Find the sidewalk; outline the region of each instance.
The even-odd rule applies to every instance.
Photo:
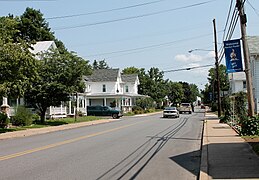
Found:
[[[221,179],[259,179],[259,158],[253,151],[250,145],[241,138],[230,126],[226,124],[220,123],[218,117],[214,114],[210,113],[206,113],[205,116],[202,151],[201,159],[200,180]]]

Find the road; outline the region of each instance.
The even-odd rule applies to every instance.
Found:
[[[9,180],[36,180],[56,179],[69,180],[74,179],[78,180],[111,179],[146,179],[150,180],[169,179],[196,179],[199,173],[200,157],[200,151],[204,113],[200,111],[192,114],[181,114],[179,118],[161,118],[162,114],[134,117],[124,117],[117,121],[109,123],[90,126],[21,138],[2,140],[0,147],[0,179]]]

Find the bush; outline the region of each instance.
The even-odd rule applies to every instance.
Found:
[[[23,106],[19,106],[17,109],[15,116],[12,119],[12,124],[18,126],[26,126],[31,125],[33,120],[32,117],[33,117],[32,113],[28,109]]]
[[[6,128],[10,121],[8,117],[5,113],[0,112],[0,128]]]
[[[250,135],[259,135],[259,121],[258,117],[252,117],[250,118],[251,117],[247,118],[241,122],[241,135],[247,136]]]
[[[145,109],[155,108],[154,100],[151,98],[141,98],[136,101],[136,105],[142,108],[142,110]]]
[[[40,116],[37,114],[32,114],[32,122],[34,123],[38,123],[40,120]]]
[[[134,114],[142,114],[144,111],[142,107],[138,106],[133,106],[132,110]]]

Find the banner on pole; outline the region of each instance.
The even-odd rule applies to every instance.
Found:
[[[241,50],[240,39],[238,39],[234,40],[224,41],[225,56],[226,62],[227,73],[239,72],[243,71],[242,60]]]

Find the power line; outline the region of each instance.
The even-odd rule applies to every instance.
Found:
[[[223,38],[224,39],[227,26],[229,20],[230,14],[232,8],[233,0],[231,0],[231,1],[228,14],[226,22],[224,29]]]
[[[91,57],[105,55],[115,54],[128,52],[142,50],[158,47],[165,46],[167,46],[177,43],[184,41],[185,41],[201,38],[206,36],[210,36],[212,34],[210,33],[208,34],[202,35],[190,38],[187,38],[179,40],[172,41],[158,44],[151,45],[142,47],[129,49],[117,51],[103,53],[95,54],[93,54],[86,57]]]
[[[198,66],[183,68],[178,69],[166,70],[162,71],[165,73],[172,72],[183,71],[190,70],[194,69],[207,67],[214,66],[214,64],[207,64],[209,65]]]
[[[84,24],[80,25],[70,26],[64,27],[54,28],[54,30],[61,30],[72,29],[86,27],[98,25],[111,23],[116,22],[123,21],[127,20],[141,18],[156,15],[169,12],[178,10],[185,9],[193,7],[199,6],[210,3],[216,0],[208,0],[210,1],[206,1],[190,5],[180,7],[166,10],[150,13],[134,16],[122,18],[105,21],[103,21],[92,23]]]
[[[165,0],[157,0],[155,1],[154,1],[138,4],[133,5],[129,6],[122,7],[118,8],[115,8],[107,10],[96,11],[87,13],[76,14],[63,16],[59,16],[46,18],[48,20],[62,19],[67,18],[77,17],[84,16],[92,15],[97,14],[110,12],[122,10],[133,8],[140,7],[140,6],[144,6],[157,3],[164,1],[167,1]]]
[[[251,4],[249,0],[247,2],[257,15],[259,18],[259,15],[258,10],[254,8],[252,4]]]

